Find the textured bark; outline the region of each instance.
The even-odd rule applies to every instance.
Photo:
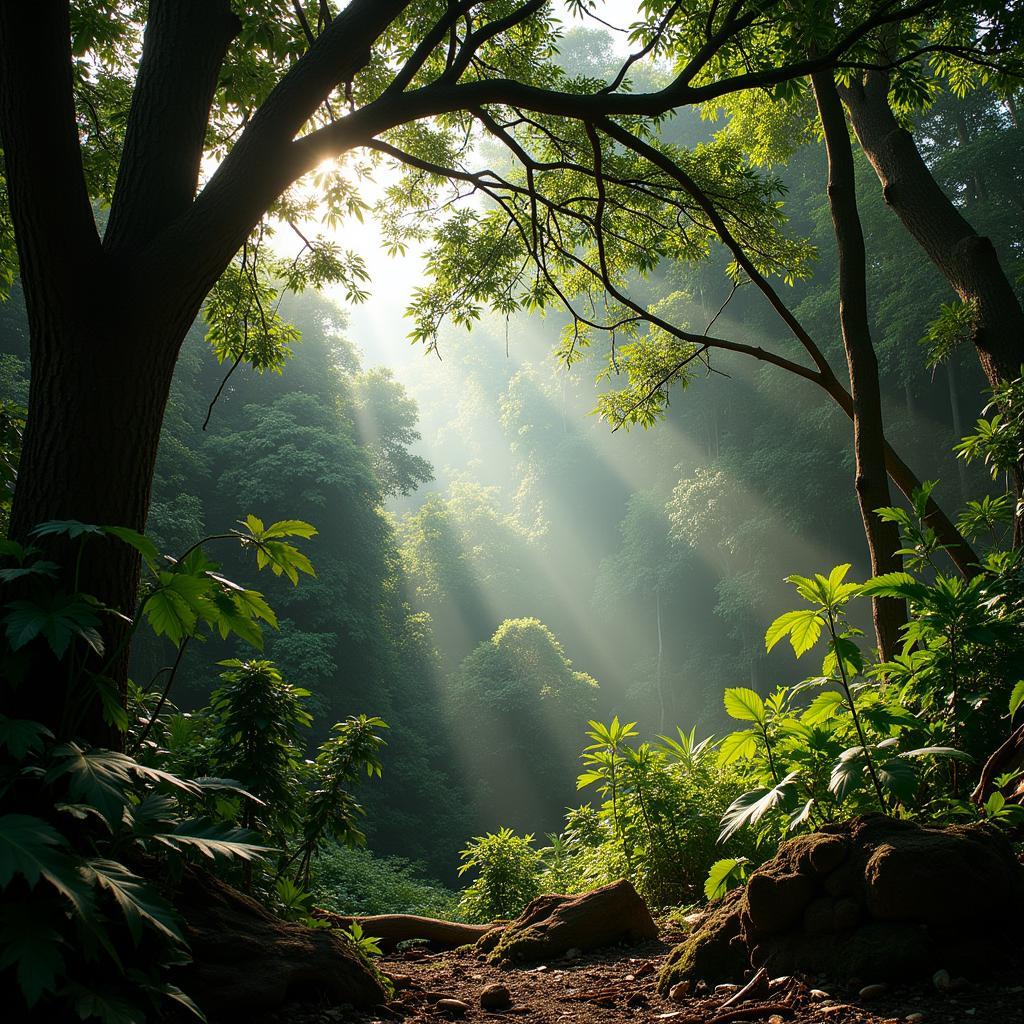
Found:
[[[870,333],[867,296],[865,244],[856,201],[854,166],[847,124],[831,72],[817,72],[811,79],[823,129],[828,159],[828,196],[839,257],[840,324],[849,373],[854,437],[856,493],[870,553],[872,571],[875,575],[902,570],[902,561],[896,553],[901,543],[896,523],[882,521],[874,510],[891,505],[886,466],[884,426],[877,359]],[[873,620],[879,650],[883,660],[890,661],[897,649],[901,627],[906,621],[906,603],[889,598],[872,599]]]
[[[878,176],[886,202],[962,301],[973,304],[976,316],[973,340],[982,368],[991,387],[1020,375],[1024,360],[1024,312],[990,239],[979,234],[936,182],[908,130],[899,125],[888,101],[889,79],[885,72],[873,71],[841,91],[858,140]],[[1019,495],[1024,471],[1019,464],[1016,473],[1016,487]],[[1015,524],[1015,543],[1021,543],[1021,522]]]

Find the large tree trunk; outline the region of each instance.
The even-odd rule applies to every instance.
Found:
[[[990,239],[979,235],[934,179],[910,132],[899,124],[888,102],[889,76],[883,72],[873,70],[841,91],[860,145],[876,171],[885,200],[962,301],[973,304],[976,317],[973,341],[990,387],[1019,376],[1024,362],[1024,312]],[[1019,495],[1024,471],[1018,464],[1015,483]],[[1021,544],[1021,521],[1015,522],[1015,544]]]
[[[144,531],[162,419],[183,329],[169,335],[158,328],[124,328],[123,312],[127,299],[122,295],[117,312],[104,324],[105,309],[90,317],[86,311],[61,311],[54,303],[30,305],[32,362],[30,408],[10,526],[11,537],[24,541],[34,526],[49,520],[75,519],[91,524],[127,526]],[[86,541],[60,538],[47,542],[47,553],[63,566],[61,586],[94,596],[113,611],[130,618],[135,610],[139,580],[139,559],[132,547],[114,539],[89,537]],[[91,700],[72,706],[47,686],[19,686],[13,694],[18,713],[48,725],[58,736],[84,735],[97,742],[117,745],[118,735],[104,724],[99,704]],[[101,614],[101,631],[107,649],[97,663],[106,663],[107,676],[123,691],[128,672],[127,623],[114,613]],[[34,676],[53,669],[45,642],[36,640],[27,669]]]
[[[847,124],[831,72],[819,72],[811,76],[828,154],[828,195],[839,257],[839,285],[841,330],[849,371],[853,418],[857,497],[868,543],[872,570],[875,575],[903,569],[901,559],[896,553],[901,543],[896,523],[882,521],[874,510],[891,504],[886,467],[885,439],[877,359],[870,334],[867,297],[865,245],[856,200],[854,166]],[[906,621],[906,604],[890,598],[872,600],[875,631],[881,658],[890,661],[897,648],[901,627]]]

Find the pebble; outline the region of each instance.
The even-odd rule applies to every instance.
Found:
[[[859,1000],[867,1001],[875,999],[881,996],[887,992],[888,986],[884,984],[869,984],[860,989],[858,993]]]
[[[454,1016],[463,1016],[470,1008],[469,1004],[457,999],[451,998],[444,998],[437,1001],[435,1005],[439,1010]]]
[[[731,994],[739,990],[740,986],[732,983],[723,983],[715,986],[714,990],[715,994],[722,995],[726,995]]]
[[[906,1024],[922,1024],[922,1022],[926,1020],[926,1014],[922,1012],[914,1012],[907,1015],[905,1019]]]
[[[809,995],[812,1000],[826,1000],[831,999],[831,995],[825,990],[815,988],[810,990]]]
[[[689,995],[691,988],[691,983],[688,981],[682,981],[673,985],[669,991],[669,999],[672,1001],[683,1001]]]
[[[497,982],[486,986],[480,992],[479,1001],[481,1008],[487,1010],[501,1010],[506,1009],[512,1005],[510,990],[504,985]]]
[[[546,973],[550,968],[546,965],[540,965],[533,969],[535,973]]]
[[[935,988],[941,992],[945,992],[949,990],[951,986],[951,978],[949,972],[944,969],[940,969],[933,974],[932,981]]]

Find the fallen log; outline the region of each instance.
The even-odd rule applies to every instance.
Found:
[[[405,914],[355,916],[339,915],[317,907],[312,912],[312,917],[329,922],[332,926],[347,929],[354,923],[358,923],[365,934],[381,940],[382,949],[393,948],[398,942],[410,940],[425,940],[442,947],[451,948],[475,943],[494,928],[502,927],[502,922],[476,925]]]

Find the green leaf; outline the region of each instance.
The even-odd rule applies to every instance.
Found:
[[[749,863],[748,859],[744,857],[719,859],[711,867],[704,885],[704,892],[707,900],[714,900],[722,897],[731,889],[742,883],[746,867]]]
[[[92,859],[85,862],[85,878],[111,896],[120,908],[135,943],[139,943],[146,927],[153,928],[175,942],[184,945],[184,941],[174,909],[148,883],[117,862],[103,859]]]
[[[317,535],[317,529],[310,524],[300,520],[284,520],[273,523],[262,532],[262,540],[294,536],[308,539]]]
[[[764,725],[766,719],[766,711],[763,699],[752,689],[743,687],[725,688],[723,699],[724,706],[727,713],[736,720],[753,722]]]
[[[16,761],[23,761],[28,753],[41,751],[46,739],[51,738],[53,734],[42,724],[31,720],[10,718],[0,714],[0,747],[5,748]]]
[[[793,804],[796,794],[796,781],[799,773],[791,772],[775,786],[769,789],[759,788],[743,794],[732,802],[722,818],[722,828],[718,842],[724,842],[742,828],[756,824],[765,814],[774,809],[785,809]]]
[[[840,692],[832,690],[826,690],[816,696],[801,716],[801,720],[810,725],[817,725],[829,721],[845,710],[845,698]]]
[[[32,889],[41,877],[73,903],[80,913],[84,913],[88,902],[88,894],[85,890],[74,859],[64,852],[65,840],[51,825],[37,817],[19,814],[0,815],[0,888],[6,888],[15,875],[20,875]]]
[[[777,618],[766,631],[765,638],[766,651],[771,651],[778,642],[788,635],[795,653],[799,657],[813,646],[819,637],[825,621],[816,609],[801,609],[785,613]]]
[[[293,545],[280,541],[265,541],[261,540],[257,548],[257,568],[262,569],[268,566],[276,576],[285,575],[296,586],[299,572],[315,577],[315,572],[309,558]]]
[[[93,605],[80,594],[57,593],[49,595],[39,603],[26,599],[12,601],[7,604],[7,612],[4,618],[7,635],[12,648],[18,650],[39,636],[45,639],[56,657],[62,658],[72,640],[77,637],[85,642],[98,654],[103,654],[103,642],[96,628],[99,622]]]
[[[1009,702],[1009,714],[1012,721],[1016,713],[1024,703],[1024,680],[1021,680],[1016,683],[1011,694]]]
[[[212,860],[219,858],[249,861],[262,860],[265,854],[273,852],[273,848],[252,842],[256,835],[250,830],[235,828],[203,818],[182,820],[171,832],[155,832],[152,838],[172,848],[193,850]]]
[[[757,751],[757,745],[755,733],[751,730],[741,730],[727,735],[720,744],[719,751],[719,762],[724,766],[741,759],[748,759],[754,757]]]
[[[861,593],[865,596],[874,597],[888,597],[907,600],[919,601],[927,596],[928,588],[919,583],[909,574],[905,572],[892,572],[873,577],[863,584]]]
[[[61,935],[38,906],[5,900],[0,921],[0,972],[16,965],[18,983],[28,1007],[33,1007],[45,992],[56,992],[58,980],[64,974],[64,960],[61,948]]]
[[[104,532],[103,528],[75,520],[54,520],[41,523],[30,531],[31,536],[39,537],[65,535],[72,539],[91,535],[102,536]]]

